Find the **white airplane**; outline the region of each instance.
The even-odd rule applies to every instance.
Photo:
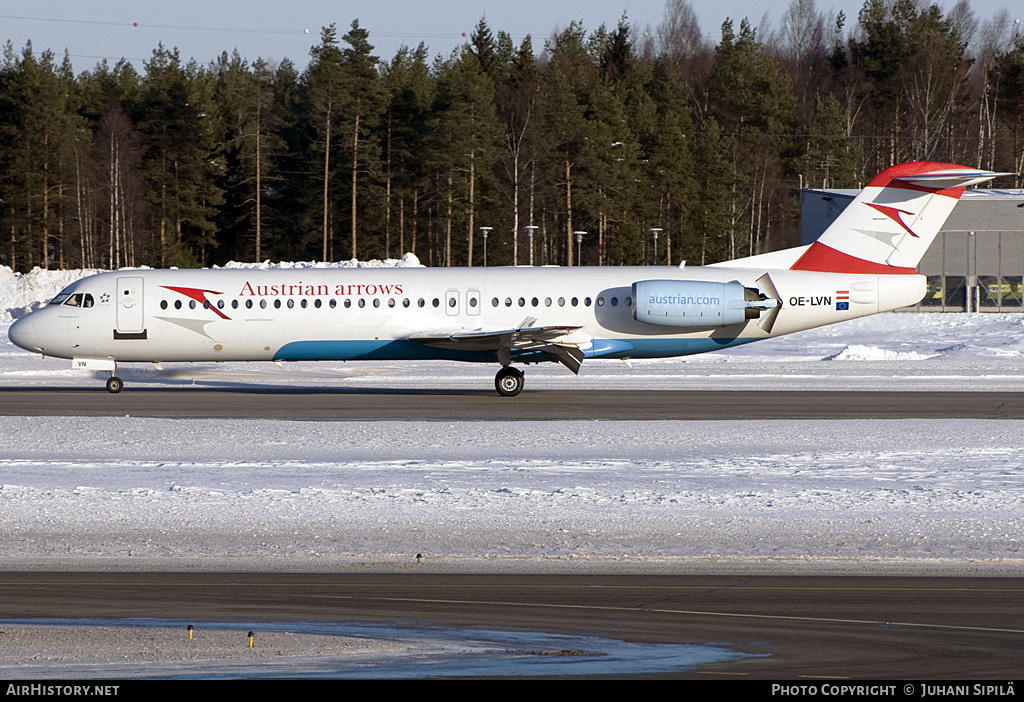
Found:
[[[925,279],[914,270],[965,188],[1004,174],[942,163],[914,162],[890,167],[874,178],[814,244],[703,267],[561,267],[214,270],[122,270],[85,277],[63,289],[48,305],[14,322],[8,338],[21,348],[48,356],[72,359],[72,367],[111,372],[106,389],[117,394],[124,384],[115,374],[118,362],[161,362],[443,359],[501,364],[494,382],[499,395],[516,396],[524,386],[524,374],[512,365],[558,361],[576,374],[586,358],[638,359],[680,356],[718,350],[915,304],[925,296]]]

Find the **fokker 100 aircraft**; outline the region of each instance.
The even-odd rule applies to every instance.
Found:
[[[494,383],[499,394],[513,397],[523,389],[524,375],[513,364],[559,362],[576,374],[586,358],[634,359],[672,357],[718,350],[915,304],[925,295],[925,279],[915,268],[966,187],[1003,174],[943,163],[913,162],[890,167],[874,178],[814,244],[702,267],[597,267],[420,268],[221,270],[123,270],[93,275],[69,285],[46,306],[16,321],[9,329],[9,340],[28,351],[72,360],[73,367],[111,372],[106,390],[119,393],[124,384],[115,374],[118,362],[290,361],[440,359],[501,364]]]

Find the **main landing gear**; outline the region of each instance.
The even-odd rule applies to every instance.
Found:
[[[106,388],[109,393],[115,394],[121,392],[124,386],[124,384],[122,380],[116,376],[112,376],[106,381]]]
[[[495,375],[495,388],[500,395],[507,397],[512,397],[518,395],[522,390],[524,386],[524,376],[523,372],[510,366],[505,366]]]

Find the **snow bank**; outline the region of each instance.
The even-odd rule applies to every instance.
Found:
[[[914,351],[901,352],[859,344],[847,345],[839,354],[827,356],[822,360],[829,360],[842,361],[851,360],[890,361],[925,360],[933,357],[933,354],[924,354]]]
[[[399,259],[372,260],[364,261],[354,258],[347,261],[335,262],[319,262],[315,261],[303,262],[282,262],[272,263],[266,260],[262,263],[229,262],[221,268],[228,269],[297,269],[320,268],[370,268],[393,267],[423,267],[418,258],[413,253],[407,253]]]
[[[54,297],[58,292],[71,283],[83,277],[101,272],[97,269],[51,270],[44,270],[37,267],[27,274],[16,273],[9,267],[0,265],[0,322],[10,322],[38,308]]]

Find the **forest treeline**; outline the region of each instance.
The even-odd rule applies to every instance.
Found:
[[[158,46],[140,73],[126,60],[74,75],[69,58],[6,45],[0,70],[0,262],[17,270],[46,267],[203,266],[233,261],[392,258],[410,250],[429,266],[484,264],[518,264],[606,265],[692,262],[699,265],[794,244],[800,186],[856,187],[892,163],[924,158],[1017,173],[1024,170],[1024,38],[1007,14],[978,19],[964,0],[947,12],[915,0],[867,0],[855,21],[821,12],[812,0],[793,0],[775,28],[725,20],[716,44],[703,36],[689,0],[668,0],[662,24],[643,32],[623,18],[615,28],[568,25],[536,47],[529,36],[518,43],[481,20],[465,44],[448,56],[431,57],[427,46],[403,47],[390,59],[375,57],[371,34],[354,20],[346,33],[326,26],[302,71],[287,59],[275,65],[226,52],[208,65],[182,60],[176,50]]]

